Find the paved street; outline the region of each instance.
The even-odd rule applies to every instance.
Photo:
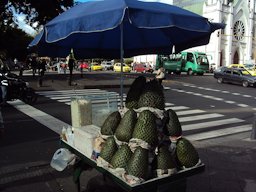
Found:
[[[199,151],[201,160],[207,165],[204,173],[189,178],[187,182],[187,191],[243,191],[254,192],[256,188],[256,176],[254,171],[249,168],[255,166],[255,141],[250,139],[252,125],[256,109],[255,98],[256,100],[255,88],[245,88],[241,86],[225,84],[217,84],[211,75],[203,76],[180,76],[170,75],[164,83],[165,89],[166,109],[170,108],[176,111],[182,125],[183,135],[192,141]],[[28,188],[40,183],[42,191],[53,191],[57,189],[71,192],[74,188],[70,174],[71,168],[60,173],[55,171],[48,165],[53,154],[58,148],[58,136],[63,126],[71,125],[70,106],[70,98],[75,95],[105,94],[110,93],[118,97],[119,90],[119,75],[105,73],[101,74],[87,74],[81,79],[78,74],[74,80],[75,86],[67,86],[66,76],[49,76],[45,79],[43,87],[37,87],[37,81],[27,77],[39,96],[37,104],[30,106],[18,101],[10,102],[10,106],[2,109],[7,129],[5,137],[0,140],[1,151],[0,160],[4,166],[0,168],[0,177],[6,179],[0,179],[0,186],[3,185],[3,191],[13,191],[24,186],[24,191],[34,191]],[[138,74],[127,74],[125,78],[125,85],[129,85]],[[83,180],[82,189],[85,189],[85,184],[89,179],[85,176]],[[28,182],[30,178],[37,178],[32,183]],[[27,168],[25,173],[21,173],[24,168]],[[98,172],[92,171],[90,173],[94,175]],[[123,91],[127,93],[128,87]],[[14,180],[15,172],[17,175]]]

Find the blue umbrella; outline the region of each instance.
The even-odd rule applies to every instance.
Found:
[[[172,5],[156,2],[146,2],[135,0],[104,0],[100,1],[90,1],[77,5],[58,16],[45,25],[43,31],[35,37],[35,39],[30,43],[29,47],[37,47],[39,55],[44,56],[66,57],[70,52],[71,47],[74,53],[77,58],[121,58],[122,63],[124,57],[128,57],[145,54],[171,54],[174,45],[177,52],[196,46],[208,44],[211,33],[218,29],[224,28],[224,24],[218,23],[210,23],[208,19],[194,13]],[[123,78],[121,72],[121,98],[123,94],[122,88]]]

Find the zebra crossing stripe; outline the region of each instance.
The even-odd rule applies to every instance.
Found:
[[[60,96],[62,95],[58,96],[52,96],[49,98],[56,100],[69,99],[70,101],[71,98],[75,98],[80,96],[81,97],[85,96],[89,96],[89,94],[85,95],[74,95],[64,96],[66,95]],[[117,94],[112,94],[108,96],[110,97],[108,98],[116,98],[120,96]],[[95,95],[94,93],[93,95]]]
[[[167,107],[170,106],[174,106],[174,104],[172,103],[165,103],[166,108]]]
[[[204,132],[202,133],[192,134],[185,136],[187,139],[192,140],[198,141],[203,140],[219,137],[224,136],[230,135],[238,133],[247,132],[245,131],[250,131],[252,129],[252,125],[251,124],[247,124],[245,125],[239,126],[228,128],[216,130]]]
[[[210,114],[198,115],[186,117],[180,117],[179,120],[181,122],[186,122],[200,120],[213,118],[222,117],[225,115],[214,113]]]
[[[177,106],[175,107],[168,107],[164,108],[167,110],[170,109],[175,110],[173,111],[180,110],[189,109],[189,107],[183,106]]]
[[[106,92],[105,90],[97,89],[71,89],[69,90],[62,90],[46,91],[38,91],[35,93],[40,94],[50,94],[48,93],[53,94],[57,93],[56,94],[62,93],[79,92],[89,91],[90,92],[94,91],[97,92],[101,91],[99,92]]]
[[[207,113],[206,111],[198,109],[191,109],[185,106],[176,106],[172,103],[165,103],[166,107],[166,110],[170,109],[174,110],[179,117],[180,122],[186,125],[182,125],[183,131],[194,130],[205,128],[210,128],[222,125],[234,124],[244,122],[244,120],[236,118],[231,118],[216,120],[209,121],[209,119],[223,117],[224,115],[216,113],[204,114],[202,113]],[[55,91],[39,92],[37,93],[39,94],[64,103],[70,106],[72,96],[80,96],[109,94],[111,97],[110,102],[116,100],[120,106],[120,96],[115,92],[109,92],[104,90],[94,89],[85,89],[81,90],[76,90],[76,94],[73,90]],[[251,124],[246,125],[233,127],[231,128],[220,129],[218,130],[206,131],[194,134],[190,134],[186,136],[188,139],[195,140],[201,140],[213,138],[247,131],[251,129]],[[56,124],[63,124],[59,119],[53,119],[49,114],[49,119],[50,119],[49,123],[43,123],[48,121],[44,119],[41,121],[37,116],[42,116],[42,114],[40,115],[40,111],[35,113],[36,115],[30,114],[29,110],[22,111],[35,119],[49,128],[56,127],[55,132],[59,132],[62,126]],[[104,99],[100,99],[98,100],[93,100],[92,103],[99,105],[107,101]],[[208,119],[208,122],[196,123],[190,123],[197,120],[205,120]],[[124,102],[126,98],[126,95],[124,95]]]
[[[20,100],[16,100],[14,101],[7,102],[14,107],[18,110],[29,116],[43,125],[47,127],[58,134],[60,134],[63,127],[67,127],[70,126],[70,125],[48,114],[35,108],[31,106],[26,104]]]
[[[175,113],[179,116],[186,115],[196,114],[200,113],[204,113],[207,111],[197,109],[196,110],[192,110],[178,111]]]
[[[212,127],[228,124],[244,122],[244,120],[236,118],[230,118],[228,119],[218,120],[205,122],[201,123],[192,124],[184,125],[182,126],[182,130],[186,131],[191,130],[196,130],[196,129]]]

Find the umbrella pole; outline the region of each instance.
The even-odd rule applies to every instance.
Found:
[[[120,25],[120,52],[121,56],[120,54],[121,62],[121,72],[120,76],[121,75],[120,79],[121,83],[120,81],[120,86],[121,102],[121,110],[123,107],[123,80],[124,82],[123,77],[123,57],[124,53],[123,46],[123,21]]]

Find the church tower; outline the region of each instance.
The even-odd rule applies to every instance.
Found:
[[[244,1],[238,0],[208,0],[204,2],[203,12],[203,16],[208,18],[211,22],[222,22],[226,24],[225,30],[219,30],[212,34],[210,42],[205,49],[208,54],[212,55],[217,66],[226,66],[233,63],[242,63],[251,62],[255,57],[255,45],[254,41],[255,31],[254,27],[255,23],[255,0],[248,0]]]

